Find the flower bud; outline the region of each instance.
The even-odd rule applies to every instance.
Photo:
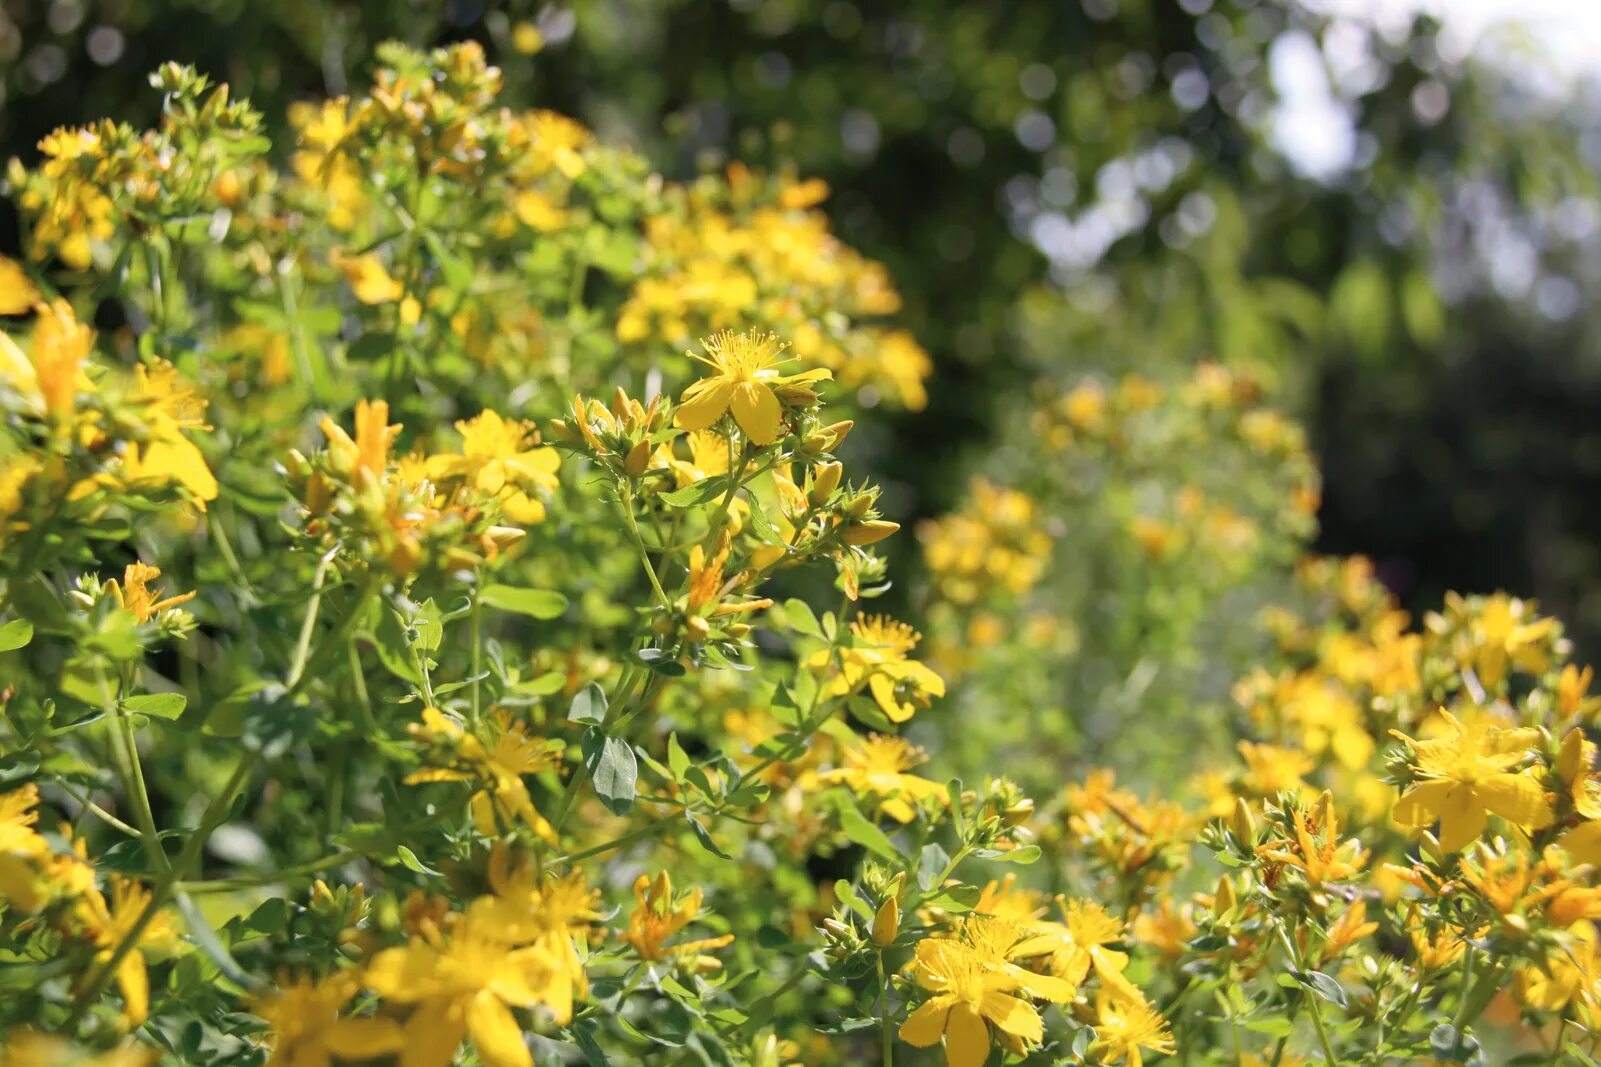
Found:
[[[843,442],[854,426],[854,420],[842,420],[823,428],[821,432],[829,435],[830,439],[828,446],[829,451],[835,449]]]
[[[1213,910],[1215,915],[1222,916],[1233,910],[1238,902],[1233,882],[1227,875],[1223,875],[1220,879],[1214,895],[1214,905]]]
[[[1229,829],[1243,846],[1248,847],[1254,846],[1256,831],[1255,821],[1247,802],[1242,798],[1236,798],[1235,805],[1229,821]]]
[[[582,436],[566,419],[552,419],[548,425],[552,436],[565,442],[576,443],[582,440]]]
[[[646,439],[642,439],[629,450],[624,462],[624,470],[629,478],[638,478],[642,476],[648,467],[651,451],[650,442]]]
[[[842,464],[834,461],[817,465],[813,472],[812,484],[808,493],[808,499],[814,505],[819,506],[825,503],[839,485],[843,469]]]
[[[851,937],[853,933],[852,929],[831,916],[822,920],[822,927],[828,934],[837,939],[845,939]]]
[[[1015,828],[1028,822],[1033,816],[1035,812],[1035,804],[1031,798],[1023,798],[1002,810],[1002,821],[1008,828]]]
[[[843,539],[847,545],[862,547],[873,544],[892,535],[900,529],[900,524],[885,520],[869,520],[853,524],[844,530]]]
[[[872,931],[872,942],[881,949],[892,944],[898,934],[900,918],[900,911],[897,896],[889,896],[883,902],[875,915]]]
[[[487,530],[485,535],[490,543],[497,549],[504,550],[526,538],[526,530],[519,528],[501,525],[493,525]]]
[[[685,627],[689,640],[693,642],[703,642],[710,634],[710,626],[706,619],[699,616],[691,616],[686,620]]]
[[[818,400],[818,394],[809,384],[798,382],[786,382],[775,386],[773,391],[782,402],[791,406],[806,407],[816,404]]]

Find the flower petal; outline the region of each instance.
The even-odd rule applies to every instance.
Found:
[[[1475,788],[1480,802],[1491,812],[1520,827],[1531,829],[1550,825],[1554,818],[1554,814],[1543,790],[1533,778],[1524,774],[1505,773],[1495,775],[1479,781]]]
[[[1440,811],[1441,825],[1439,837],[1442,848],[1449,852],[1461,851],[1484,833],[1488,820],[1482,801],[1476,796],[1474,788],[1463,784],[1453,784],[1452,789],[1447,793]]]
[[[533,1061],[520,1028],[509,1008],[493,994],[483,991],[472,999],[467,1008],[467,1025],[479,1057],[487,1067],[532,1067]]]
[[[1392,818],[1399,825],[1411,827],[1426,827],[1432,825],[1439,817],[1440,811],[1453,787],[1453,783],[1442,780],[1431,780],[1413,785],[1397,802],[1392,812]]]
[[[768,387],[752,382],[745,382],[737,386],[733,393],[731,404],[736,420],[754,445],[765,446],[777,440],[781,426],[782,408],[776,396]]]
[[[984,994],[981,1006],[982,1014],[1001,1030],[1030,1042],[1040,1042],[1043,1037],[1042,1021],[1036,1009],[1025,1001],[1007,993],[991,990]],[[1071,992],[1062,999],[1071,999]]]
[[[1570,854],[1576,863],[1601,864],[1601,821],[1590,821],[1582,824],[1569,831],[1559,842]]]
[[[978,1013],[962,1003],[951,1006],[946,1033],[946,1060],[948,1067],[983,1067],[988,1058],[990,1043],[987,1027]]]
[[[411,1015],[405,1026],[405,1045],[401,1054],[400,1067],[447,1067],[452,1061],[466,1029],[458,1008],[449,1001],[435,1000],[424,1004]]]
[[[708,429],[727,411],[736,383],[724,378],[712,378],[699,381],[689,387],[681,397],[681,403],[675,415],[674,424],[680,428],[693,431]]]
[[[348,1018],[337,1021],[325,1033],[324,1042],[329,1050],[342,1059],[368,1059],[401,1051],[406,1043],[402,1028],[394,1020],[381,1018]]]
[[[923,1004],[906,1019],[899,1029],[900,1039],[915,1047],[927,1047],[937,1044],[944,1032],[950,1004],[945,998],[936,996]]]

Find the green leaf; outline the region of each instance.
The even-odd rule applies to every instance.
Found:
[[[596,793],[608,809],[618,815],[626,813],[632,806],[636,795],[637,761],[631,747],[621,739],[604,735],[597,727],[590,727],[583,736],[582,747]]]
[[[605,692],[598,683],[590,682],[573,698],[569,711],[568,718],[573,721],[598,723],[603,720],[608,708],[608,702]]]
[[[453,292],[459,295],[468,291],[473,281],[473,272],[471,266],[447,248],[436,233],[428,231],[423,234],[424,240],[440,267],[442,279]]]
[[[801,599],[791,598],[783,603],[783,614],[790,627],[799,633],[820,639],[826,639],[820,624],[809,605]]]
[[[567,597],[556,591],[519,588],[500,584],[492,584],[483,588],[479,594],[480,602],[491,607],[544,620],[557,618],[565,612],[568,604]]]
[[[848,907],[863,920],[870,924],[874,918],[874,910],[857,893],[854,886],[846,879],[838,879],[834,885],[836,898]]]
[[[438,876],[442,873],[422,863],[411,849],[404,845],[398,845],[396,849],[401,864],[413,872],[426,875]]]
[[[902,858],[892,842],[879,828],[870,821],[850,802],[840,803],[839,810],[841,829],[847,838],[883,859],[898,863]]]
[[[0,652],[12,651],[26,646],[30,643],[34,632],[33,625],[25,619],[15,619],[0,626]]]
[[[1262,1015],[1243,1019],[1242,1024],[1247,1029],[1274,1037],[1283,1037],[1289,1035],[1293,1029],[1293,1021],[1287,1017],[1282,1015]]]
[[[658,499],[672,507],[689,507],[705,503],[718,498],[727,491],[728,480],[725,474],[700,480],[682,489],[659,494]]]
[[[417,633],[416,647],[425,652],[434,652],[439,648],[443,637],[442,612],[430,597],[417,606],[416,614],[412,622],[412,627]]]
[[[1297,981],[1309,988],[1320,997],[1344,1009],[1348,1007],[1347,997],[1342,985],[1333,977],[1318,971],[1297,972],[1293,975]]]
[[[920,888],[926,892],[936,887],[936,881],[946,868],[950,858],[946,850],[936,843],[931,843],[923,847],[919,854],[917,881]]]
[[[1027,845],[1018,848],[1009,850],[987,849],[978,850],[973,853],[976,857],[997,863],[1009,863],[1023,865],[1028,865],[1035,862],[1040,858],[1042,851],[1038,845]]]
[[[636,654],[637,658],[654,672],[667,677],[680,677],[686,674],[687,670],[682,663],[667,656],[664,650],[654,647],[642,649]]]
[[[580,1019],[575,1021],[570,1031],[576,1043],[582,1052],[589,1067],[610,1067],[610,1062],[595,1035],[599,1027],[593,1019]]]
[[[183,712],[187,703],[186,696],[176,693],[138,695],[125,698],[122,702],[122,707],[130,712],[168,720],[176,720]]]
[[[767,513],[764,506],[760,500],[752,496],[749,502],[748,514],[751,522],[751,530],[759,540],[767,544],[778,545],[786,544],[784,537]]]
[[[722,859],[731,859],[731,857],[718,846],[703,823],[693,815],[686,812],[685,817],[694,835],[701,846],[714,855]]]
[[[690,765],[689,757],[683,751],[675,732],[670,734],[668,744],[668,764],[675,780],[682,781],[685,773]]]

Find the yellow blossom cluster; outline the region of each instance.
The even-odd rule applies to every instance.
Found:
[[[829,192],[821,182],[761,177],[736,163],[723,181],[707,180],[666,191],[662,211],[646,220],[644,269],[618,314],[617,337],[628,344],[656,339],[677,348],[699,334],[758,319],[789,338],[802,365],[829,370],[847,390],[870,390],[910,410],[921,410],[927,399],[924,381],[933,369],[928,356],[908,332],[875,326],[849,326],[850,320],[879,318],[897,312],[901,300],[882,266],[860,256],[829,233],[826,217],[815,207]]]

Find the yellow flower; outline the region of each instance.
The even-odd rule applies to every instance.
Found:
[[[1102,1062],[1124,1061],[1128,1067],[1142,1067],[1142,1048],[1162,1055],[1171,1055],[1177,1050],[1164,1018],[1141,997],[1130,998],[1114,996],[1102,991],[1097,997],[1094,1050]]]
[[[762,447],[774,443],[780,435],[783,418],[782,397],[806,401],[810,392],[807,384],[832,377],[828,369],[817,368],[785,377],[776,370],[782,362],[783,343],[771,335],[725,331],[702,340],[705,355],[689,355],[712,368],[715,373],[694,383],[683,393],[674,425],[692,431],[708,429],[729,410],[752,443]]]
[[[1426,972],[1440,970],[1451,966],[1462,954],[1466,947],[1466,942],[1459,933],[1446,927],[1432,932],[1414,922],[1407,922],[1406,926],[1418,960],[1419,967]]]
[[[1107,947],[1124,940],[1125,925],[1098,903],[1084,900],[1062,902],[1063,922],[1040,924],[1040,932],[1052,938],[1048,967],[1051,972],[1076,986],[1082,984],[1092,970],[1101,981],[1103,989],[1122,999],[1139,1000],[1142,994],[1122,975],[1130,960],[1126,953]]]
[[[78,902],[76,916],[96,949],[95,960],[101,967],[109,963],[120,945],[131,936],[152,898],[152,893],[133,880],[114,874],[110,883],[111,901],[92,885]],[[126,952],[117,967],[116,979],[124,1000],[123,1019],[130,1028],[142,1025],[148,1016],[149,984],[143,948],[170,948],[178,943],[177,931],[168,915],[158,911],[136,936],[133,950]]]
[[[1046,910],[1042,902],[1042,893],[1016,886],[1017,874],[1008,872],[1000,881],[991,881],[984,886],[978,899],[973,906],[974,913],[1021,922],[1025,922],[1040,918]]]
[[[495,718],[496,732],[491,748],[437,708],[424,708],[422,722],[409,727],[414,738],[437,745],[447,765],[418,770],[405,779],[406,785],[465,780],[478,785],[469,802],[478,831],[493,836],[503,832],[502,817],[517,818],[550,844],[558,842],[553,827],[535,808],[522,776],[556,765],[560,749],[547,741],[530,736],[524,723],[512,720],[508,712],[501,711]]]
[[[164,611],[176,607],[193,599],[196,595],[195,591],[162,598],[159,591],[151,589],[151,584],[162,575],[159,568],[140,562],[126,566],[121,585],[114,578],[106,583],[106,592],[142,624],[150,621]]]
[[[122,480],[130,484],[144,480],[175,482],[187,489],[201,511],[205,509],[205,502],[218,498],[219,486],[201,450],[183,432],[187,430],[209,429],[203,419],[206,403],[193,387],[180,381],[175,367],[159,359],[153,366],[136,368],[136,399],[145,405],[149,424],[148,439],[143,449],[130,443],[124,458]]]
[[[1236,745],[1248,769],[1241,784],[1254,796],[1270,797],[1282,792],[1295,792],[1305,787],[1304,776],[1312,771],[1316,765],[1313,759],[1298,749],[1241,741]]]
[[[39,792],[36,784],[30,783],[5,793],[0,793],[0,853],[18,853],[29,856],[38,856],[47,850],[47,842],[33,829],[38,819]]]
[[[516,523],[530,524],[542,521],[546,513],[545,504],[535,494],[551,492],[559,485],[556,473],[560,463],[559,453],[553,448],[533,446],[537,436],[532,423],[504,419],[495,411],[485,410],[473,419],[458,421],[455,425],[463,437],[460,456],[440,455],[430,459],[429,468],[437,477],[461,477],[479,491],[497,499],[507,518]]]
[[[1514,984],[1514,990],[1519,1000],[1530,1007],[1546,1011],[1560,1011],[1576,1001],[1590,1007],[1601,1005],[1601,954],[1598,950],[1595,927],[1588,923],[1582,923],[1574,927],[1542,963],[1526,965],[1519,971]]]
[[[93,345],[94,331],[77,321],[70,305],[60,299],[34,307],[37,314],[29,351],[25,356],[10,338],[0,332],[0,381],[5,381],[46,414],[56,419],[59,425],[70,419],[76,407],[76,394],[80,391],[93,391],[93,385],[85,371],[85,364]]]
[[[1572,857],[1576,863],[1584,864],[1601,865],[1601,820],[1592,820],[1581,823],[1567,832],[1558,842]]]
[[[1366,901],[1358,897],[1350,904],[1337,922],[1329,927],[1326,935],[1327,941],[1325,959],[1331,959],[1337,956],[1350,946],[1378,930],[1378,923],[1366,920]]]
[[[406,1042],[399,1023],[385,1018],[340,1018],[340,1012],[360,988],[360,975],[354,971],[344,971],[319,981],[304,976],[281,979],[277,990],[252,1002],[251,1011],[269,1023],[271,1032],[268,1042],[272,1050],[266,1067],[328,1067],[336,1059],[369,1059],[402,1051]]]
[[[1555,619],[1535,617],[1532,603],[1499,594],[1486,598],[1478,617],[1470,626],[1477,645],[1474,654],[1474,663],[1480,679],[1486,687],[1496,687],[1505,676],[1509,664],[1534,674],[1544,669],[1548,653],[1547,644],[1558,626]]]
[[[389,408],[385,400],[370,401],[365,399],[357,402],[354,415],[355,433],[354,439],[326,415],[320,422],[335,468],[342,474],[350,476],[356,485],[366,478],[381,484],[389,465],[389,451],[402,426],[387,424]]]
[[[643,960],[658,960],[693,957],[705,951],[726,946],[735,939],[731,934],[683,942],[668,947],[665,942],[697,918],[700,912],[703,897],[701,888],[696,887],[675,902],[669,873],[664,870],[654,879],[643,873],[638,876],[633,887],[636,903],[627,933],[621,934],[619,939],[631,945]],[[708,958],[711,965],[717,965],[717,960]]]
[[[819,777],[826,782],[841,782],[859,794],[873,794],[880,798],[879,807],[886,814],[904,824],[915,819],[916,806],[926,799],[945,796],[945,786],[905,772],[925,761],[924,753],[899,737],[873,734],[842,753],[846,765],[822,773]]]
[[[971,949],[987,966],[1016,980],[1019,989],[1031,996],[1054,1003],[1065,1003],[1073,998],[1078,984],[1053,975],[1037,973],[1022,967],[1018,961],[1035,959],[1050,954],[1057,946],[1052,924],[1028,923],[984,915],[969,915],[963,919],[957,935],[960,943]]]
[[[1420,741],[1394,732],[1413,749],[1413,769],[1422,780],[1408,788],[1394,807],[1393,819],[1402,826],[1426,827],[1439,819],[1441,847],[1450,852],[1460,851],[1486,830],[1488,813],[1495,813],[1517,827],[1535,829],[1549,825],[1555,816],[1540,784],[1530,775],[1510,770],[1524,760],[1539,734],[1533,729],[1503,729],[1485,717],[1465,725],[1442,709],[1448,732],[1446,736]]]
[[[1560,672],[1558,684],[1558,708],[1563,716],[1568,717],[1583,715],[1588,717],[1601,702],[1594,698],[1586,695],[1593,678],[1593,668],[1588,666],[1581,670],[1569,662]]]
[[[43,299],[40,293],[19,264],[8,258],[0,255],[0,315],[21,315]]]
[[[371,305],[383,304],[400,300],[405,293],[404,286],[389,274],[382,261],[376,254],[370,253],[355,257],[335,256],[335,262],[344,273],[355,295],[360,302]]]
[[[1341,846],[1338,835],[1338,823],[1331,794],[1326,790],[1321,796],[1315,811],[1296,807],[1293,813],[1295,836],[1294,841],[1280,840],[1267,842],[1256,849],[1257,856],[1300,869],[1313,889],[1321,888],[1326,882],[1350,880],[1367,863],[1356,838],[1348,842],[1349,851]]]
[[[513,210],[519,220],[532,229],[542,233],[551,233],[561,229],[567,224],[567,213],[547,194],[538,190],[526,190],[517,194],[513,200]]]
[[[532,1067],[533,1061],[512,1008],[534,1006],[542,1002],[540,990],[548,986],[557,963],[543,945],[518,947],[501,936],[501,932],[469,911],[447,938],[432,930],[407,945],[378,952],[367,968],[365,985],[391,1003],[417,1005],[403,1027],[405,1067],[447,1067],[464,1037],[470,1036],[485,1067]]]
[[[520,21],[513,27],[512,38],[513,46],[518,53],[525,55],[534,55],[544,47],[545,41],[544,36],[533,22],[525,21]]]
[[[0,1045],[0,1067],[151,1067],[158,1059],[158,1050],[134,1044],[125,1044],[97,1054],[83,1054],[62,1038],[30,1031],[19,1031],[11,1034],[6,1042]]]
[[[1601,788],[1592,775],[1597,755],[1597,746],[1586,739],[1581,729],[1575,728],[1562,738],[1556,769],[1561,779],[1566,786],[1575,812],[1587,819],[1601,818]]]
[[[865,684],[886,716],[895,723],[908,721],[919,707],[928,707],[931,698],[945,696],[945,683],[940,676],[921,662],[907,657],[922,638],[910,625],[881,615],[859,617],[850,625],[854,640],[850,647],[838,651],[843,668],[830,687],[831,695],[841,696],[857,691]],[[830,654],[825,650],[813,654],[807,661],[807,667],[822,667],[830,661]]]
[[[944,1039],[946,1067],[981,1067],[988,1059],[991,1042],[988,1024],[993,1024],[1002,1034],[1034,1044],[1043,1038],[1043,1023],[1036,1009],[1028,1001],[1013,994],[1020,989],[1018,978],[990,967],[978,953],[966,945],[948,939],[928,939],[917,944],[911,975],[920,987],[934,994],[909,1016],[899,1029],[899,1038],[916,1047],[931,1047]]]
[[[584,967],[575,947],[575,940],[587,937],[590,925],[598,918],[599,891],[589,888],[581,870],[560,877],[537,871],[530,865],[512,866],[508,849],[498,843],[491,851],[488,875],[494,896],[476,899],[469,913],[512,944],[535,946],[544,952],[552,967],[537,991],[539,1001],[549,1008],[556,1021],[564,1026],[571,1020],[575,995],[586,995],[589,987]]]

